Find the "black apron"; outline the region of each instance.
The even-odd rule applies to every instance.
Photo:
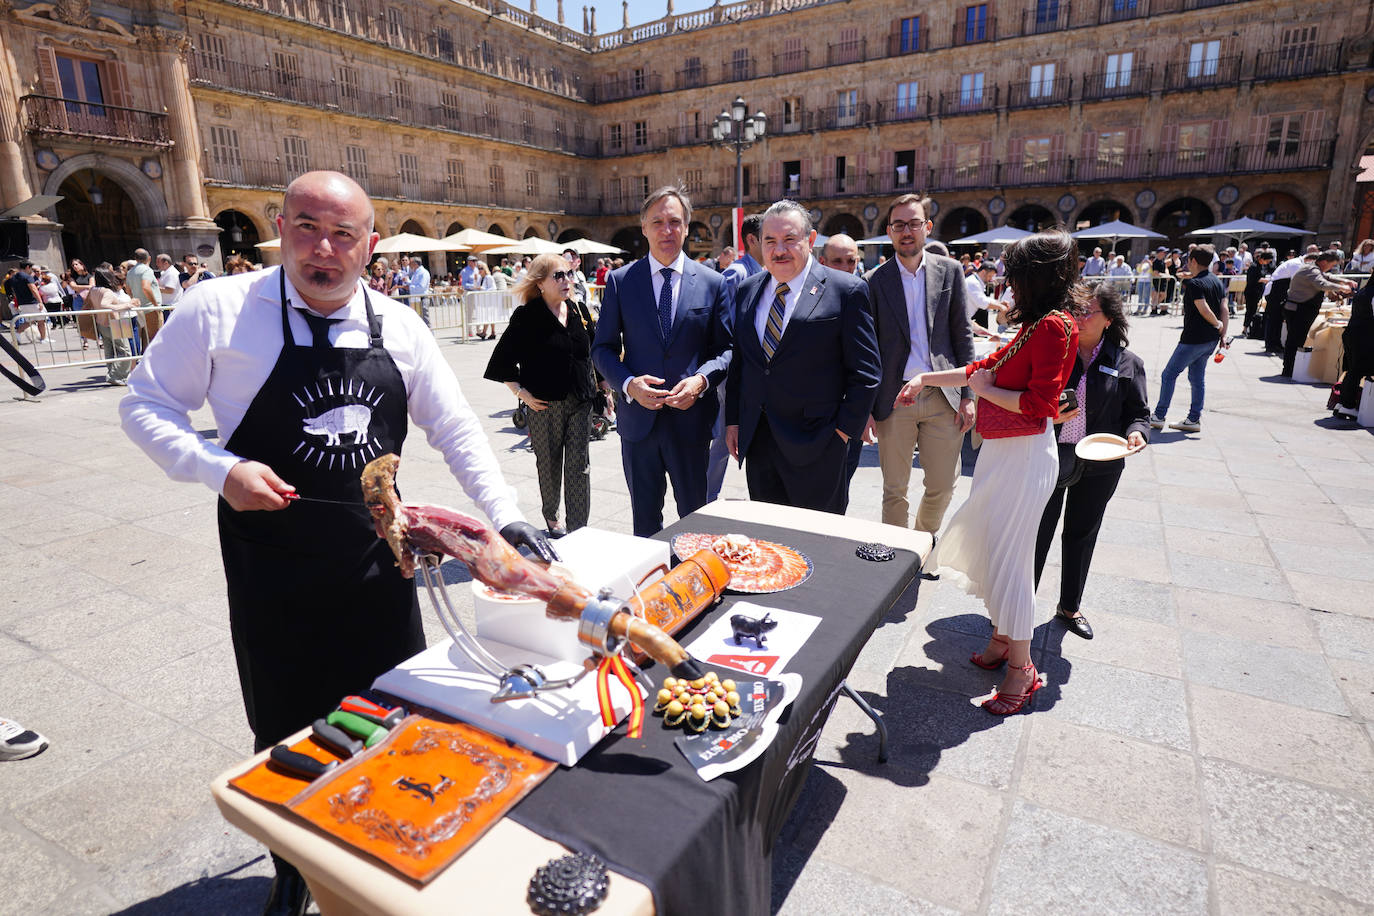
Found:
[[[400,372],[382,343],[382,325],[364,291],[370,341],[367,348],[338,348],[328,345],[328,320],[302,312],[313,332],[312,346],[296,346],[291,333],[283,271],[280,277],[283,347],[273,369],[226,446],[242,458],[263,462],[304,497],[338,502],[297,501],[283,510],[235,512],[222,497],[218,506],[219,533],[228,589],[231,629],[247,717],[260,751],[333,710],[343,696],[369,688],[375,677],[425,648],[413,581],[403,578],[386,543],[378,537],[362,500],[360,476],[364,463],[386,452],[400,453],[407,429],[406,393]]]

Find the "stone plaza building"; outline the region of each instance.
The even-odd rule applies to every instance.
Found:
[[[910,189],[935,195],[935,237],[949,240],[999,225],[1079,227],[1117,219],[1153,228],[1180,244],[1188,231],[1244,215],[1301,227],[1350,246],[1370,232],[1372,197],[1354,179],[1374,136],[1374,14],[1369,3],[1346,0],[945,0],[919,5],[888,0],[751,0],[679,14],[603,34],[582,9],[582,29],[567,27],[563,10],[519,9],[500,0],[54,0],[0,0],[0,210],[25,219],[31,254],[50,262],[125,258],[136,245],[217,261],[232,250],[263,259],[253,244],[271,238],[284,184],[307,169],[335,168],[354,176],[373,195],[381,234],[409,231],[438,237],[468,226],[516,237],[564,239],[586,234],[642,254],[637,210],[648,188],[680,182],[697,205],[688,242],[692,254],[712,253],[733,240],[729,212],[737,194],[735,152],[711,144],[713,120],[738,97],[767,116],[767,135],[742,153],[743,204],[755,210],[784,195],[804,202],[823,233],[880,234],[887,200]]]

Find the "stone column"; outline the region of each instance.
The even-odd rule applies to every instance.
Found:
[[[1317,212],[1309,212],[1309,224],[1316,223],[1320,239],[1343,237],[1355,228],[1348,224],[1353,215],[1352,202],[1358,192],[1354,177],[1358,172],[1366,131],[1361,125],[1360,112],[1364,104],[1364,82],[1352,76],[1346,78],[1341,88],[1336,124],[1346,129],[1334,141],[1332,168],[1328,171],[1320,222],[1315,219]],[[1360,239],[1348,239],[1348,244],[1357,245]]]
[[[12,43],[6,42],[0,45],[0,212],[31,198],[33,193],[25,171],[22,129],[15,87],[20,85],[12,52]],[[8,19],[4,12],[0,12],[0,20]],[[14,27],[12,23],[6,26],[7,31]]]
[[[209,218],[204,191],[204,177],[201,167],[201,143],[190,86],[189,70],[185,55],[190,52],[191,42],[185,33],[150,27],[140,37],[141,46],[153,46],[157,59],[157,71],[166,104],[172,148],[165,154],[168,167],[165,179],[173,223],[180,222],[200,229],[214,224]]]

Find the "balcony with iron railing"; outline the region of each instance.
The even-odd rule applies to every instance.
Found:
[[[1072,10],[1068,0],[1038,0],[1040,1],[1021,11],[1020,35],[1033,35],[1065,30],[1070,27]]]
[[[1142,18],[1150,14],[1149,6],[1150,0],[1100,0],[1097,10],[1096,24],[1101,25]]]
[[[896,57],[930,50],[929,29],[919,29],[905,34],[900,32],[889,34],[887,44],[887,57]]]
[[[595,103],[602,103],[662,93],[663,82],[661,74],[654,72],[602,80],[597,84],[590,100]]]
[[[316,80],[286,73],[271,67],[252,67],[236,61],[222,61],[222,66],[208,66],[195,54],[190,59],[190,82],[195,86],[238,92],[258,97],[292,102],[330,111],[495,139],[581,155],[594,155],[597,151],[597,141],[568,132],[537,127],[530,123],[505,121],[489,115],[465,112],[450,106],[423,104],[413,97],[367,91],[348,83]]]
[[[827,44],[827,66],[836,66],[863,62],[866,58],[867,40],[862,38]]]
[[[983,19],[971,21],[967,19],[956,22],[953,26],[950,46],[955,47],[997,41],[997,20],[995,16],[988,16]]]
[[[1149,93],[1153,76],[1153,67],[1142,65],[1126,70],[1120,70],[1087,74],[1082,77],[1080,90],[1082,101],[1093,101],[1145,95]]]
[[[807,110],[808,130],[828,130],[843,129],[860,126],[870,121],[871,107],[867,102],[858,102],[851,104],[829,106]]]
[[[1013,82],[1008,85],[1007,106],[1011,109],[1017,109],[1066,104],[1069,100],[1072,86],[1072,76],[1057,77],[1059,78]]]
[[[1031,158],[1005,162],[998,164],[997,184],[1011,187],[1026,187],[1040,185],[1058,185],[1066,182],[1068,173],[1068,160],[1064,157],[1053,157],[1044,159]]]
[[[362,0],[221,0],[227,3],[304,23],[445,63],[453,64],[573,98],[583,98],[580,74],[555,76],[553,70],[539,70],[527,75],[516,74],[513,59],[482,52],[481,45],[465,47],[456,34],[447,38],[436,27],[428,31],[405,21],[393,22],[377,7]],[[536,33],[563,44],[581,48],[587,48],[591,40],[586,35],[500,0],[470,0],[465,5],[479,10],[489,18],[504,19],[524,31]]]
[[[997,187],[997,162],[957,165],[949,165],[930,169],[926,187],[932,191],[975,188]]]
[[[783,53],[773,55],[773,75],[783,75],[804,71],[810,69],[809,49],[804,48],[784,51]]]
[[[1344,41],[1321,45],[1304,45],[1257,52],[1254,75],[1257,80],[1282,80],[1338,72],[1340,68]]]
[[[1222,145],[1198,151],[1180,150],[1106,154],[1081,158],[1058,156],[1045,159],[1024,159],[921,167],[908,171],[865,172],[819,178],[784,178],[745,186],[744,201],[763,204],[785,196],[805,202],[883,195],[919,189],[935,192],[952,190],[1001,189],[1234,174],[1252,174],[1329,169],[1335,140],[1324,139],[1290,143]],[[691,195],[695,207],[734,206],[734,185],[700,189]],[[624,194],[614,200],[603,199],[601,213],[609,214],[637,212],[639,199]]]
[[[875,119],[878,123],[892,123],[927,118],[930,114],[933,101],[930,94],[917,94],[890,97],[878,102],[876,106]]]
[[[600,210],[599,203],[583,197],[567,197],[556,192],[534,194],[489,183],[480,188],[470,190],[462,185],[443,180],[393,174],[368,174],[354,170],[353,177],[371,197],[459,206],[495,207],[546,212],[566,212],[593,216]],[[206,179],[210,184],[282,191],[291,180],[308,169],[302,164],[291,165],[276,157],[272,160],[219,162],[213,159],[206,162]],[[338,166],[341,171],[347,171],[347,166]]]
[[[103,104],[93,104],[77,99],[31,94],[20,98],[21,121],[25,130],[36,134],[57,135],[114,143],[163,148],[172,146],[167,113]]]
[[[940,92],[938,107],[939,113],[943,116],[984,113],[996,110],[1000,102],[1000,87],[995,84],[989,86],[985,86],[979,91],[956,90],[948,93]]]
[[[756,59],[751,56],[732,57],[722,60],[721,65],[719,82],[736,82],[753,80],[761,76],[758,70]]]
[[[675,78],[674,83],[676,90],[695,88],[708,85],[708,75],[706,66],[701,64],[677,70],[674,74]]]
[[[829,176],[821,178],[814,178],[802,183],[809,191],[809,199],[825,199],[866,194],[870,193],[868,180],[871,176],[867,174],[862,175],[851,172],[841,176]]]
[[[1240,54],[1230,56],[1170,62],[1166,64],[1164,86],[1165,90],[1201,89],[1233,86],[1238,80],[1241,60]]]

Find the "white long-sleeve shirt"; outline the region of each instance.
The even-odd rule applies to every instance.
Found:
[[[220,494],[230,469],[243,458],[224,448],[275,365],[282,348],[278,269],[228,276],[189,289],[129,379],[129,391],[119,405],[123,430],[175,481],[199,481]],[[398,367],[405,387],[410,420],[425,431],[429,444],[440,451],[465,492],[485,512],[498,530],[511,522],[523,520],[514,489],[505,482],[481,425],[430,332],[413,310],[382,295],[369,296],[374,312],[382,318],[384,346]],[[362,281],[348,304],[328,317],[341,320],[331,328],[331,343],[337,347],[365,348],[370,344]],[[288,280],[285,288],[293,307],[289,320],[294,343],[309,346],[313,337],[299,309],[305,305]],[[220,440],[212,443],[194,430],[188,415],[208,401]]]
[[[1290,279],[1305,264],[1302,255],[1287,260],[1280,264],[1270,276],[1264,290],[1264,297],[1268,296],[1272,288],[1273,282],[1277,280]]]

